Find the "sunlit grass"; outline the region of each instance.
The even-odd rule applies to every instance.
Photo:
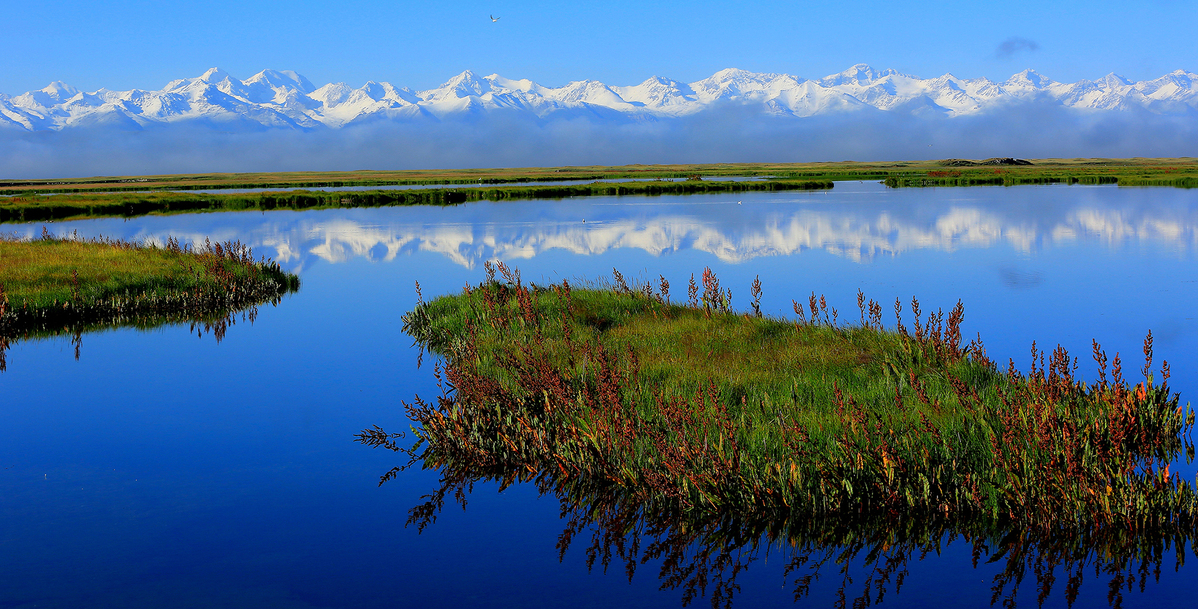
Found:
[[[0,240],[0,282],[12,306],[42,307],[75,299],[94,300],[133,291],[141,293],[163,290],[184,290],[200,286],[207,273],[192,254],[155,247],[133,248],[120,244],[57,239],[28,241]]]
[[[656,293],[649,285],[629,286],[617,272],[610,287],[527,286],[515,271],[500,264],[502,277],[419,306],[405,317],[405,327],[421,345],[447,357],[446,396],[434,403],[419,401],[408,408],[429,457],[477,460],[481,467],[523,466],[571,477],[606,480],[637,493],[677,501],[684,509],[825,514],[865,511],[972,514],[1048,527],[1064,522],[1146,527],[1168,522],[1193,522],[1198,515],[1194,485],[1169,475],[1165,465],[1189,447],[1194,415],[1168,388],[1168,365],[1153,373],[1151,333],[1145,343],[1144,382],[1133,385],[1124,377],[1118,356],[1111,364],[1096,343],[1093,349],[1101,380],[1091,385],[1075,378],[1076,363],[1061,349],[1041,354],[1029,373],[998,369],[978,339],[961,345],[962,308],[922,313],[913,299],[907,329],[895,302],[895,329],[883,328],[881,305],[858,295],[861,324],[836,323],[838,313],[813,294],[792,321],[757,316],[760,284],[753,285],[753,313],[735,313],[713,272],[703,272],[702,289],[691,280],[685,306],[672,301],[665,281]]]
[[[830,180],[786,179],[745,182],[692,180],[672,181],[595,182],[590,184],[550,185],[491,186],[472,188],[440,188],[339,192],[297,190],[282,192],[234,193],[215,194],[178,192],[77,192],[52,196],[29,195],[0,198],[0,222],[26,222],[89,217],[129,217],[152,214],[258,210],[294,210],[419,205],[450,205],[473,201],[494,201],[599,196],[647,196],[762,191],[809,190],[833,188]]]
[[[1143,179],[1171,180],[1198,177],[1198,158],[1139,158],[1121,159],[1101,158],[1031,159],[1032,165],[987,165],[986,160],[966,161],[958,159],[879,162],[851,162],[672,164],[647,165],[445,169],[388,171],[300,172],[153,175],[41,180],[0,180],[0,194],[22,195],[51,192],[63,193],[246,188],[297,188],[400,185],[464,184],[504,185],[550,181],[573,180],[686,178],[692,176],[748,176],[829,180],[939,179],[969,178],[978,179],[1043,177],[1063,181],[1114,178],[1126,186]]]
[[[237,242],[212,243],[207,240],[196,249],[181,245],[172,237],[163,245],[100,239],[57,238],[44,231],[42,238],[30,241],[11,237],[0,238],[0,372],[6,368],[5,350],[16,340],[66,334],[74,336],[77,358],[80,335],[85,332],[115,326],[149,327],[174,322],[202,323],[220,340],[234,312],[241,311],[253,319],[258,304],[277,301],[283,294],[298,289],[298,278],[268,260],[254,260],[249,248]]]

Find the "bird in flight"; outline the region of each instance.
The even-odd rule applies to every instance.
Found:
[[[490,18],[492,22],[497,22],[501,18],[497,18],[492,15],[491,14]]]

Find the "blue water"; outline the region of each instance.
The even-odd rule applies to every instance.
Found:
[[[1081,374],[1093,378],[1090,339],[1124,355],[1128,372],[1140,368],[1142,335],[1153,329],[1157,362],[1168,359],[1183,403],[1198,395],[1198,264],[1198,191],[1075,186],[894,190],[853,181],[824,192],[601,198],[469,204],[454,207],[221,213],[52,223],[50,231],[135,239],[240,240],[301,275],[301,290],[231,328],[221,343],[174,326],[144,332],[126,329],[83,335],[80,360],[66,338],[19,343],[10,350],[0,385],[0,607],[226,607],[679,606],[681,592],[661,589],[654,563],[642,565],[630,582],[619,564],[588,572],[580,545],[557,561],[558,502],[525,485],[475,487],[465,511],[452,507],[421,534],[404,526],[408,509],[436,487],[436,472],[410,470],[380,487],[377,478],[400,461],[396,454],[355,444],[353,434],[374,423],[393,431],[406,426],[400,401],[437,393],[429,366],[418,370],[410,339],[400,332],[400,316],[414,304],[417,280],[426,299],[483,279],[482,262],[496,258],[519,267],[526,281],[610,277],[613,266],[632,279],[668,277],[675,297],[684,295],[688,276],[710,266],[733,292],[733,306],[747,307],[749,285],[758,274],[764,286],[763,311],[788,314],[792,300],[823,292],[844,318],[857,319],[856,290],[885,303],[918,296],[924,310],[965,302],[965,337],[981,332],[991,357],[1027,368],[1031,341],[1050,349],[1059,342],[1079,357]],[[903,589],[886,595],[885,606],[987,606],[996,565],[970,566],[969,545],[956,543],[913,563]],[[741,576],[737,606],[793,605],[778,560],[766,560]],[[1192,565],[1173,573],[1170,556],[1158,583],[1126,593],[1125,606],[1191,606]],[[830,606],[843,575],[827,569],[804,605]],[[1089,576],[1075,607],[1106,606],[1106,579]],[[1025,581],[1019,604],[1035,605],[1034,581]],[[2,229],[37,236],[39,225],[6,225]],[[1064,606],[1063,577],[1046,606]]]

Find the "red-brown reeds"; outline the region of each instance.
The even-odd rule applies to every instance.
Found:
[[[676,306],[618,279],[614,291],[524,286],[513,272],[472,289],[470,294],[419,305],[405,319],[405,328],[422,344],[448,358],[444,372],[449,390],[434,403],[416,402],[408,408],[426,453],[475,459],[488,467],[521,467],[570,479],[604,480],[639,496],[668,500],[684,511],[767,515],[876,513],[969,516],[1032,527],[1088,526],[1140,531],[1168,526],[1193,527],[1197,513],[1194,487],[1168,471],[1194,421],[1165,383],[1128,386],[1116,356],[1114,379],[1105,381],[1105,354],[1094,344],[1102,381],[1090,386],[1076,378],[1077,363],[1061,347],[1046,355],[1033,348],[1032,372],[999,374],[979,339],[961,345],[962,304],[925,315],[913,298],[914,333],[902,326],[900,301],[895,301],[898,333],[881,330],[881,305],[857,295],[863,328],[838,326],[836,309],[812,293],[806,325],[730,314],[729,293],[706,268],[701,301],[692,278],[691,307]],[[688,380],[682,369],[708,363],[671,359],[680,339],[653,338],[675,323],[710,329],[746,327],[781,350],[815,342],[827,352],[858,354],[828,365],[804,360],[782,370],[793,377],[740,384],[734,355],[760,350],[720,344],[700,352],[705,360],[721,358],[720,375]],[[678,362],[675,369],[643,366],[644,359]],[[639,323],[642,339],[632,340],[622,328]]]
[[[907,565],[959,543],[971,547],[973,568],[985,561],[999,565],[992,578],[991,604],[1016,607],[1024,580],[1034,580],[1037,606],[1042,606],[1054,593],[1062,596],[1069,607],[1075,604],[1086,578],[1108,590],[1108,603],[1118,608],[1134,582],[1143,593],[1150,578],[1158,578],[1171,549],[1180,568],[1192,535],[1166,527],[1130,534],[1119,530],[1064,527],[1034,532],[1015,522],[1000,523],[967,515],[925,514],[899,518],[883,513],[830,514],[816,520],[797,513],[763,518],[754,513],[730,514],[699,510],[680,510],[675,496],[648,496],[607,479],[571,476],[558,469],[537,470],[523,466],[484,465],[476,459],[426,451],[419,464],[440,470],[440,484],[409,511],[408,523],[421,530],[435,522],[449,497],[466,507],[466,497],[480,481],[496,482],[502,488],[517,482],[533,484],[541,494],[557,498],[565,525],[555,545],[560,557],[581,548],[588,568],[621,568],[630,580],[642,564],[655,563],[662,588],[680,591],[684,607],[705,596],[714,607],[732,607],[740,589],[739,576],[749,569],[780,565],[779,574],[797,602],[813,595],[815,582],[832,570],[837,606],[868,606],[915,587],[937,586],[928,573],[911,576]],[[376,427],[359,434],[362,443],[401,451],[402,434],[389,434]],[[387,471],[380,483],[391,480],[403,467]],[[694,420],[684,412],[670,415]]]

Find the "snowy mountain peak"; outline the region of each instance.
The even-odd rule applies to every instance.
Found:
[[[1113,72],[1111,72],[1103,78],[1100,82],[1109,87],[1122,86],[1127,86],[1132,84],[1131,81]]]
[[[492,74],[483,78],[490,84],[492,89],[506,89],[520,91],[526,93],[541,89],[540,86],[528,79],[513,80],[502,77],[497,74]]]
[[[308,95],[313,99],[321,102],[326,106],[334,106],[343,102],[353,91],[352,87],[342,82],[340,83],[330,83],[318,88]]]
[[[742,69],[734,68],[727,68],[714,73],[708,80],[718,82],[727,82],[741,80],[752,80],[763,76],[768,77],[777,76],[773,74],[757,74]]]
[[[490,81],[478,78],[471,70],[465,70],[446,83],[442,88],[446,88],[470,95],[481,95],[491,90]]]
[[[260,72],[245,80],[244,84],[248,85],[263,84],[275,89],[294,89],[304,93],[310,93],[316,89],[306,78],[291,70],[277,71],[268,69]]]
[[[61,82],[13,97],[0,96],[0,126],[35,131],[91,126],[137,130],[153,124],[189,121],[251,129],[276,128],[308,130],[379,121],[445,120],[456,116],[475,120],[493,111],[522,113],[540,122],[557,117],[585,117],[589,120],[646,122],[688,116],[726,106],[741,106],[765,115],[803,119],[820,115],[865,112],[952,116],[978,115],[1030,98],[1050,100],[1066,108],[1090,111],[1126,111],[1139,108],[1155,114],[1191,117],[1198,116],[1198,75],[1181,69],[1149,81],[1134,82],[1112,73],[1095,81],[1056,83],[1029,68],[998,84],[985,78],[963,79],[947,74],[929,80],[861,64],[816,81],[789,75],[727,68],[697,82],[685,83],[656,75],[632,86],[611,86],[595,80],[577,80],[556,88],[545,87],[527,79],[513,80],[494,74],[482,78],[467,69],[434,89],[416,92],[384,82],[369,81],[359,88],[335,82],[317,88],[299,73],[266,69],[242,81],[215,67],[198,77],[174,80],[162,90],[98,91],[87,93]]]
[[[399,101],[399,100],[406,101],[403,94],[389,83],[380,83],[373,81],[369,81],[357,90],[362,92],[371,99],[375,101],[382,101],[386,100]]]
[[[61,81],[55,81],[40,90],[50,97],[57,100],[64,101],[73,97],[80,92],[78,89]]]
[[[1014,85],[1018,85],[1029,86],[1039,88],[1045,87],[1055,83],[1041,75],[1033,69],[1026,69],[1010,77],[1007,83]]]
[[[638,85],[630,87],[612,87],[612,90],[619,94],[624,100],[652,107],[659,107],[673,105],[678,105],[695,100],[693,87],[670,79],[657,76],[653,76]]]
[[[226,80],[233,80],[229,74],[217,67],[213,67],[204,72],[199,78],[200,81],[211,83],[219,83]]]
[[[859,63],[840,73],[827,76],[819,81],[822,86],[827,87],[842,85],[868,85],[886,76],[898,74],[895,70],[889,69],[879,72],[867,64]]]

